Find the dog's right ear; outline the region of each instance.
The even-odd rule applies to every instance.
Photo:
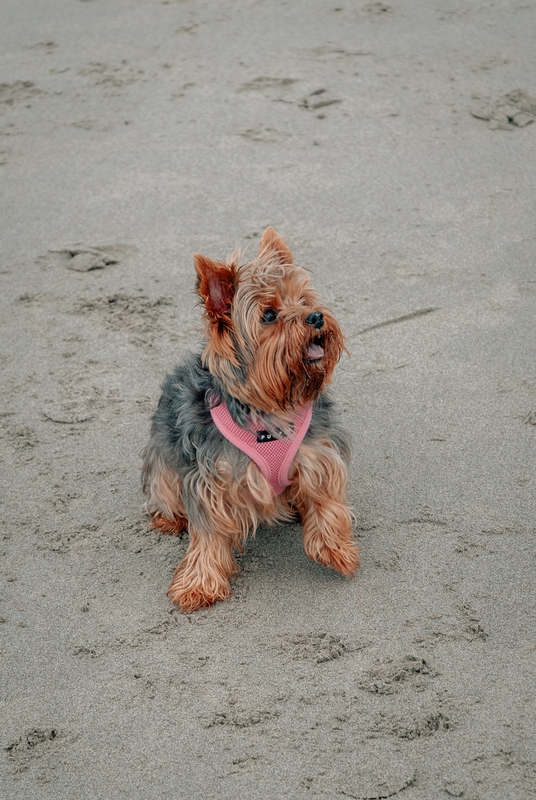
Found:
[[[229,266],[221,262],[216,262],[200,254],[194,254],[194,263],[198,278],[197,279],[196,290],[204,304],[208,318],[213,322],[227,324],[231,322],[230,312],[235,290],[235,283],[236,275],[234,266]]]

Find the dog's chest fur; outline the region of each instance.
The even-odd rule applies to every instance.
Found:
[[[209,402],[216,403],[221,396],[221,391],[209,371],[202,367],[200,355],[191,355],[185,363],[179,366],[166,378],[157,410],[153,418],[153,436],[167,463],[174,468],[182,480],[196,472],[217,474],[219,461],[223,458],[237,480],[244,476],[251,459],[224,437],[214,424],[210,411]],[[304,444],[328,435],[337,439],[341,452],[348,453],[349,449],[348,435],[334,422],[332,404],[326,393],[321,393],[314,403],[312,420],[304,440]],[[225,397],[230,413],[239,425],[243,419],[244,407]]]

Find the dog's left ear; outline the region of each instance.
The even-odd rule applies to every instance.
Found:
[[[236,275],[234,266],[229,266],[221,262],[216,262],[200,254],[194,254],[194,264],[198,275],[196,289],[205,306],[206,312],[211,321],[231,324],[230,312],[235,290],[235,281]]]
[[[282,265],[289,265],[293,264],[293,257],[291,252],[283,240],[272,227],[268,227],[263,234],[259,242],[258,253],[258,258],[267,257],[271,257],[276,259]]]

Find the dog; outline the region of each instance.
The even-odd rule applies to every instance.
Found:
[[[352,578],[359,566],[359,554],[352,532],[352,513],[347,502],[347,480],[350,451],[348,435],[336,420],[333,405],[325,390],[345,346],[342,333],[332,313],[321,305],[305,269],[295,264],[289,248],[271,226],[261,236],[256,259],[242,264],[237,250],[223,263],[195,253],[196,287],[203,309],[205,333],[202,352],[191,356],[167,376],[152,424],[150,439],[143,455],[142,483],[151,526],[158,531],[174,535],[189,532],[189,546],[175,572],[167,596],[186,613],[224,600],[231,595],[230,579],[237,571],[233,550],[241,551],[249,533],[254,534],[258,524],[302,520],[304,551],[312,560]]]

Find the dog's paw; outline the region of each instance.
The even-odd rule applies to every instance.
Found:
[[[156,512],[149,520],[149,526],[153,529],[159,532],[175,536],[180,536],[188,530],[188,519],[180,516],[170,519]]]
[[[324,565],[337,571],[349,578],[353,578],[360,565],[360,561],[357,549],[354,547],[347,550],[326,550],[324,554],[325,558],[320,561]]]
[[[306,554],[313,560],[327,567],[335,570],[349,578],[353,578],[360,565],[359,552],[357,546],[353,542],[334,548],[330,548],[323,543],[313,551]]]
[[[210,607],[218,601],[222,601],[227,599],[231,593],[229,585],[219,587],[218,590],[208,593],[200,587],[186,587],[178,585],[174,581],[171,585],[167,593],[172,603],[180,607],[180,610],[185,613],[189,613],[204,607]]]

